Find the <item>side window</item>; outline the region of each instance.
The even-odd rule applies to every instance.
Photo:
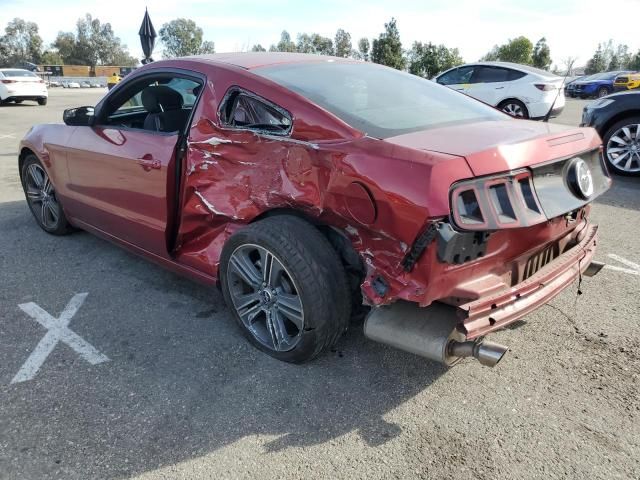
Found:
[[[504,82],[509,80],[509,76],[510,70],[504,68],[483,66],[483,67],[478,68],[474,77],[474,83],[489,83]]]
[[[272,134],[287,135],[291,129],[292,123],[290,114],[285,110],[251,93],[240,90],[233,90],[227,97],[221,108],[220,115],[222,125],[233,128],[254,130],[259,131],[268,132]]]
[[[446,85],[462,84],[469,83],[475,67],[469,66],[461,67],[448,72],[439,77],[437,81],[439,84]]]
[[[112,98],[112,107],[105,115],[104,122],[109,125],[148,130],[158,132],[174,132],[183,130],[188,121],[196,99],[201,88],[201,82],[190,79],[163,74],[157,77],[151,77],[144,80],[136,81]]]

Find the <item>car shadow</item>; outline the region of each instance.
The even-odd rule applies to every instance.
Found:
[[[4,318],[3,335],[7,340],[0,345],[0,412],[5,429],[4,470],[25,478],[124,478],[205,455],[248,437],[261,436],[261,453],[321,444],[355,432],[370,446],[382,445],[400,435],[403,428],[384,419],[387,414],[422,392],[447,371],[445,367],[367,340],[356,323],[335,348],[308,364],[294,365],[277,361],[251,347],[235,325],[218,289],[191,282],[82,231],[65,237],[48,236],[35,225],[25,202],[0,203],[0,240],[3,244],[1,281],[13,286],[0,303],[0,318]],[[33,380],[13,385],[8,383],[45,332],[16,307],[28,297],[55,316],[77,292],[90,292],[70,327],[111,359],[107,363],[90,366],[64,345],[57,346]]]

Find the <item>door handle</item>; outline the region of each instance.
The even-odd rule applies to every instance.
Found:
[[[152,169],[161,169],[161,164],[160,160],[154,159],[151,154],[146,154],[137,159],[137,163],[146,171],[150,171]]]
[[[456,91],[463,91],[466,89],[462,88],[455,88]]]
[[[499,86],[501,87],[495,87],[495,89],[504,89],[504,86]]]

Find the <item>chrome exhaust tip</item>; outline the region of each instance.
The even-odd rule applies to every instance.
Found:
[[[603,262],[592,261],[588,266],[584,272],[583,275],[590,277],[592,277],[599,273],[605,265]]]
[[[461,358],[468,357],[472,357],[476,359],[483,365],[490,367],[496,366],[508,351],[508,347],[493,342],[485,341],[474,341],[460,342],[452,341],[449,346],[450,355]]]

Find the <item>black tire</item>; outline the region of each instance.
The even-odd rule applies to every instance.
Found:
[[[637,169],[637,171],[628,171],[618,167],[610,156],[609,148],[611,147],[610,143],[617,147],[622,146],[614,142],[610,142],[615,133],[619,131],[622,128],[628,126],[634,126],[629,132],[636,132],[636,150],[640,156],[640,138],[637,138],[640,134],[640,127],[634,127],[640,124],[640,116],[632,116],[619,121],[614,124],[607,130],[603,136],[604,157],[610,171],[619,175],[628,176],[640,176],[640,159],[636,154],[632,167],[633,169]],[[616,154],[611,153],[612,156]]]
[[[20,104],[24,101],[21,99],[17,99],[13,101],[15,102],[13,103]]]
[[[333,346],[349,325],[351,299],[346,274],[337,253],[318,229],[303,219],[286,215],[265,218],[240,230],[228,239],[222,251],[219,276],[224,298],[241,330],[251,343],[262,351],[277,359],[293,363],[300,363],[310,360],[325,350]],[[290,280],[301,303],[303,315],[303,328],[295,329],[295,345],[286,351],[278,350],[274,339],[273,348],[247,327],[236,309],[232,295],[240,295],[231,291],[244,282],[230,266],[232,256],[237,259],[238,252],[257,247],[270,253],[285,268],[285,273]],[[258,313],[247,321],[257,324]]]
[[[35,166],[38,171],[44,172],[44,179],[45,185],[48,178],[48,174],[37,157],[32,154],[28,154],[25,158],[22,168],[21,175],[23,189],[27,203],[39,226],[48,233],[55,235],[65,235],[70,233],[74,230],[69,223],[64,213],[62,206],[56,196],[54,187],[49,179],[50,186],[47,196],[54,201],[52,208],[56,207],[57,216],[54,221],[50,209],[46,208],[49,213],[48,220],[43,220],[43,215],[45,215],[45,208],[42,201],[33,200],[33,196],[28,193],[34,190],[32,182],[32,178],[30,175],[30,167]],[[37,186],[35,190],[39,190]],[[38,193],[42,193],[41,189]]]
[[[604,87],[600,87],[597,92],[596,97],[597,98],[601,98],[606,96],[610,93],[608,88]]]
[[[47,98],[39,98],[37,101],[40,106],[44,106],[47,105]]]
[[[515,118],[524,119],[529,119],[529,113],[524,103],[516,99],[510,99],[502,102],[497,108]],[[522,115],[514,113],[509,112],[522,112]]]

